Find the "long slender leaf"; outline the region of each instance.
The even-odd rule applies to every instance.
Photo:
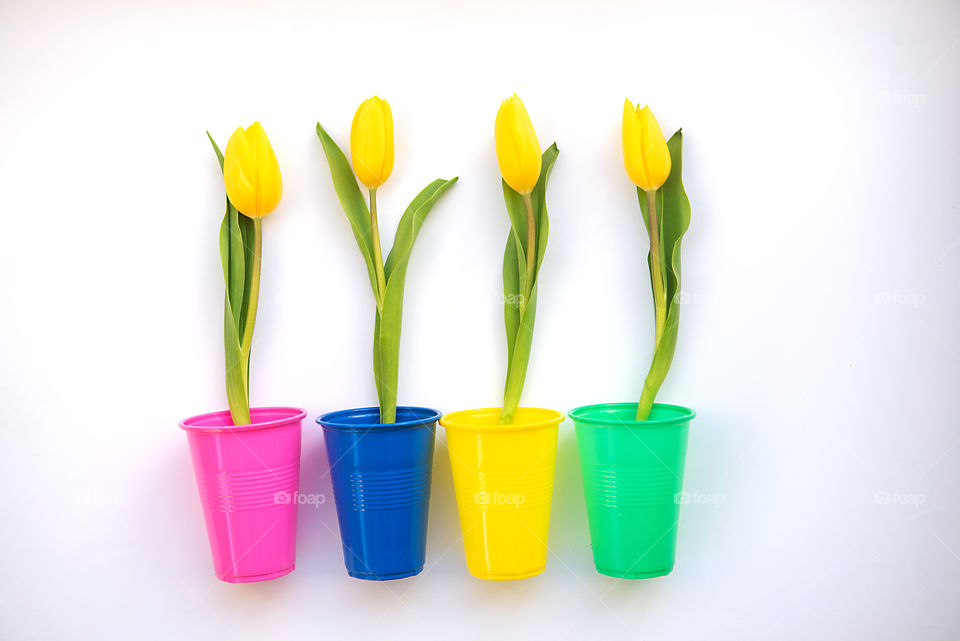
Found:
[[[212,145],[214,149],[222,172],[224,163],[224,158],[222,153],[209,131],[207,131],[208,138]]]
[[[382,316],[378,315],[376,326],[375,349],[374,371],[377,376],[378,397],[380,401],[381,423],[394,423],[397,402],[399,359],[400,330],[402,322],[403,295],[405,275],[405,269],[396,272],[386,285]]]
[[[525,263],[517,241],[515,232],[512,228],[508,234],[503,260],[503,271],[504,319],[506,330],[507,340],[508,372],[511,367],[520,319],[521,298],[524,294]]]
[[[241,352],[241,319],[249,278],[241,227],[240,218],[244,218],[226,197],[225,213],[220,227],[219,245],[225,289],[224,306],[224,345],[226,394],[232,418],[235,424],[246,424],[250,422],[249,409],[249,361],[244,362]],[[223,155],[208,131],[208,136],[223,170]]]
[[[512,228],[516,235],[519,242],[519,246],[525,259],[527,251],[527,226],[526,209],[521,195],[510,187],[506,182],[502,180],[502,187],[504,200]]]
[[[672,166],[670,177],[659,191],[657,202],[660,218],[661,244],[665,269],[667,314],[663,333],[660,341],[655,347],[651,365],[644,383],[638,413],[649,409],[669,371],[674,356],[678,336],[680,307],[679,296],[681,289],[681,241],[690,224],[691,214],[690,203],[682,183],[682,132],[678,130],[668,142]],[[640,198],[645,222],[649,227],[649,221],[645,198]]]
[[[316,129],[327,159],[334,187],[342,208],[350,223],[356,240],[367,267],[372,291],[376,297],[377,283],[369,208],[365,201],[352,171],[342,150],[318,122]]]
[[[546,187],[552,168],[559,154],[555,142],[543,153],[540,177],[531,195],[536,227],[536,247],[528,249],[536,252],[532,283],[526,283],[526,256],[525,252],[526,222],[526,213],[521,196],[504,183],[504,197],[511,223],[511,234],[508,238],[504,256],[503,271],[505,305],[504,316],[508,350],[507,374],[504,387],[504,400],[501,420],[512,419],[519,402],[529,362],[536,310],[536,297],[539,271],[545,254],[549,231],[549,222],[545,197]],[[524,301],[521,308],[510,309],[509,305],[514,286],[518,290],[517,300],[521,300],[528,286],[531,290],[529,300]],[[510,262],[510,253],[517,254],[516,266]]]
[[[667,287],[667,303],[672,307],[678,303],[681,273],[680,264],[680,249],[682,238],[688,229],[691,218],[691,210],[690,203],[682,183],[682,131],[678,130],[667,143],[671,154],[672,168],[671,175],[662,188],[662,207],[666,214],[663,218],[661,238],[668,269]]]
[[[381,423],[394,422],[397,400],[400,337],[402,322],[402,310],[406,271],[415,241],[425,219],[440,196],[456,182],[457,178],[435,180],[418,194],[406,209],[399,222],[393,245],[385,263],[384,271],[386,282],[382,316],[378,311],[375,326],[374,349],[374,372],[381,412]]]
[[[251,288],[253,281],[253,270],[255,243],[254,236],[255,232],[254,227],[255,223],[252,219],[241,213],[237,212],[237,228],[239,235],[236,239],[239,246],[243,268],[242,295],[241,311],[239,320],[240,338],[242,343],[246,337],[244,335],[247,324],[247,316],[250,311]],[[249,358],[247,365],[249,371]]]
[[[650,229],[650,224],[648,207],[648,203],[645,191],[637,187],[637,193],[645,228],[649,237]],[[662,188],[656,192],[655,197],[656,207],[659,214],[658,224],[662,226],[663,218],[662,211],[664,211],[663,202],[663,190]],[[653,271],[651,268],[652,253],[648,250],[647,259],[648,274],[651,286],[651,298],[655,303],[653,280]],[[660,237],[660,247],[661,257],[665,257],[663,246],[663,235],[661,232]],[[666,268],[662,271],[666,274]],[[666,264],[666,257],[663,262]]]
[[[549,223],[545,195],[547,182],[559,153],[558,146],[554,143],[543,153],[541,174],[532,193],[535,214],[537,218],[537,257],[534,275],[538,274],[546,249],[549,232]]]
[[[504,403],[502,415],[512,416],[517,409],[524,384],[530,356],[536,312],[537,294],[538,284],[535,282],[531,291],[530,299],[525,306],[517,331],[513,355],[510,361],[504,389]]]
[[[389,395],[386,394],[387,388],[383,380],[382,346],[381,345],[381,317],[380,310],[377,308],[375,316],[374,338],[373,345],[373,363],[374,379],[378,400],[378,405],[381,409],[381,414],[383,414],[384,409],[389,403]],[[384,422],[381,415],[381,423]]]
[[[404,269],[412,251],[413,245],[425,219],[440,196],[459,179],[455,177],[449,180],[437,179],[424,188],[414,199],[407,208],[399,221],[393,244],[385,263],[384,270],[385,277],[388,283],[393,272],[400,266]]]
[[[226,392],[229,408],[234,425],[250,424],[248,385],[247,380],[248,367],[242,360],[239,335],[235,326],[232,321],[232,314],[229,301],[225,299],[224,320],[225,374]]]
[[[690,224],[691,214],[690,204],[682,183],[682,130],[678,130],[667,143],[671,156],[671,174],[656,195],[656,200],[659,218],[661,254],[663,258],[668,312],[675,302],[680,290],[680,243]],[[649,215],[645,193],[638,188],[638,195],[645,226],[649,230]]]

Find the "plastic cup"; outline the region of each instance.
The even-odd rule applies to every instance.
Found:
[[[647,421],[635,421],[637,403],[610,403],[580,407],[567,413],[575,423],[595,567],[599,573],[620,578],[650,578],[670,574],[675,564],[678,519],[689,425],[696,413],[691,409],[675,405],[655,404]]]
[[[251,424],[235,426],[227,410],[195,416],[182,421],[180,427],[186,431],[217,578],[230,583],[255,582],[279,577],[294,571],[302,420],[307,414],[299,408],[281,407],[251,408]]]
[[[468,569],[472,575],[485,580],[504,580],[523,579],[540,574],[546,568],[550,508],[553,488],[559,424],[564,418],[562,413],[550,409],[519,408],[512,425],[498,425],[500,408],[486,408],[449,413],[439,420],[447,431],[447,441]]]
[[[379,407],[368,407],[331,412],[316,419],[323,428],[346,568],[350,577],[369,580],[392,580],[416,575],[422,571],[425,561],[426,537],[436,423],[441,414],[436,410],[419,407],[397,407],[396,423],[379,424]]]

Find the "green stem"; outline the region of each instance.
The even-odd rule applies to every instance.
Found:
[[[658,216],[656,209],[656,190],[646,191],[650,225],[650,247],[651,271],[655,308],[655,345],[659,345],[665,327],[667,311],[666,306],[666,290],[663,272],[663,263]]]
[[[245,326],[241,335],[241,363],[244,369],[243,375],[249,401],[249,368],[252,339],[257,312],[260,286],[262,246],[261,219],[253,217],[254,241],[253,263],[251,273],[251,280],[246,312]]]
[[[370,189],[370,212],[375,268],[377,280],[377,284],[376,301],[378,309],[382,315],[383,309],[383,303],[385,295],[386,285],[382,256],[378,222],[376,198],[376,189]]]
[[[656,395],[658,391],[658,387],[655,389],[650,383],[650,374],[644,382],[639,403],[636,418],[637,421],[646,421],[648,418],[653,406]]]
[[[654,360],[665,329],[667,312],[666,297],[666,290],[658,214],[656,210],[656,190],[645,191],[647,197],[650,241],[650,267],[655,309],[655,331]],[[649,373],[642,390],[637,412],[636,421],[646,421],[654,403],[655,397],[660,387],[651,383],[651,377]]]
[[[527,219],[526,273],[525,288],[524,294],[521,304],[520,312],[521,318],[531,294],[534,278],[535,263],[537,254],[535,219],[533,208],[532,197],[530,192],[522,195],[526,211]]]
[[[536,227],[531,193],[526,193],[521,196],[525,206],[527,217],[526,270],[525,286],[523,296],[520,302],[520,317],[522,323],[531,300],[534,281],[537,252]],[[513,367],[508,371],[505,386],[504,402],[499,419],[499,424],[511,424],[517,411],[526,371],[526,364],[522,367]],[[518,355],[513,354],[514,364]]]

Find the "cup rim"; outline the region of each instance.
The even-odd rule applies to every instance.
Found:
[[[230,416],[229,410],[222,410],[195,415],[181,421],[180,426],[184,431],[199,433],[232,432],[250,431],[278,427],[303,420],[307,415],[306,411],[300,408],[289,406],[265,406],[250,408],[251,415],[254,411],[274,411],[289,412],[289,416],[261,422],[256,422],[244,425],[219,425],[209,426],[192,424],[201,420],[217,416]]]
[[[638,403],[620,402],[612,402],[580,406],[567,412],[567,416],[576,423],[612,427],[633,427],[666,426],[675,425],[688,422],[696,416],[696,412],[692,409],[684,406],[664,403],[654,403],[654,407],[679,410],[681,414],[668,418],[641,421],[631,420],[626,421],[613,419],[608,415],[603,418],[588,416],[587,412],[615,409],[636,409]]]
[[[419,406],[398,406],[396,410],[408,410],[416,412],[421,412],[425,415],[417,418],[385,424],[379,423],[348,423],[337,420],[351,415],[375,413],[378,417],[380,409],[377,405],[368,407],[352,408],[326,412],[315,419],[318,424],[325,429],[348,431],[391,430],[418,427],[430,423],[436,422],[441,416],[441,412],[435,409]]]
[[[443,415],[440,419],[440,425],[449,430],[453,429],[477,432],[513,432],[533,430],[558,425],[566,418],[562,412],[553,409],[524,406],[517,410],[530,410],[554,413],[550,418],[523,423],[514,423],[509,425],[491,424],[480,424],[469,421],[458,420],[467,416],[476,418],[481,416],[498,415],[501,411],[502,407],[493,407],[462,410]]]

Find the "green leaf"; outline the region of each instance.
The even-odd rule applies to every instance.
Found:
[[[675,352],[679,326],[679,294],[681,290],[681,241],[690,224],[691,214],[690,204],[682,183],[682,133],[679,129],[668,142],[672,167],[670,177],[657,193],[657,204],[660,217],[661,245],[665,266],[667,315],[661,340],[655,347],[651,365],[644,383],[638,408],[638,418],[645,419],[670,368]],[[649,228],[648,214],[644,197],[640,197],[645,223]]]
[[[515,231],[512,228],[508,235],[503,260],[503,270],[504,320],[506,329],[507,341],[508,372],[512,363],[517,334],[520,323],[520,310],[522,297],[525,291],[525,260],[519,246]]]
[[[224,159],[223,155],[221,151],[209,132],[207,130],[207,136],[213,147],[217,156],[220,167],[223,172]]]
[[[350,223],[362,255],[367,266],[371,287],[375,297],[378,287],[374,259],[370,213],[353,173],[342,150],[317,122],[316,132],[321,142],[327,159],[334,187],[342,208]]]
[[[394,423],[397,401],[400,337],[402,321],[402,310],[406,271],[415,241],[425,219],[440,196],[456,182],[457,177],[449,180],[437,179],[421,191],[408,206],[399,222],[393,245],[385,263],[384,272],[386,283],[382,314],[378,311],[375,325],[374,348],[374,373],[381,413],[381,423]]]
[[[389,394],[386,394],[386,386],[383,380],[383,371],[381,337],[381,318],[380,309],[376,310],[374,333],[373,352],[373,362],[374,380],[376,388],[378,400],[378,405],[381,410],[381,423],[384,423],[383,418],[385,409],[389,403]]]
[[[536,252],[532,283],[526,283],[526,213],[522,196],[503,183],[504,197],[511,223],[511,234],[508,238],[503,260],[504,303],[504,314],[508,351],[507,374],[504,390],[504,401],[500,419],[502,423],[508,423],[512,420],[519,403],[529,362],[536,310],[536,296],[538,288],[538,274],[545,254],[549,231],[545,193],[550,174],[559,153],[555,142],[543,153],[540,176],[531,196],[536,224],[536,247],[529,250]],[[521,300],[529,285],[531,292],[530,297],[519,307],[510,307],[511,294],[515,302]],[[516,254],[516,262],[511,261],[511,254]]]
[[[239,235],[236,239],[240,249],[238,261],[242,261],[244,271],[243,278],[241,311],[239,322],[241,345],[245,338],[244,333],[247,322],[247,316],[250,309],[251,288],[253,281],[253,273],[255,241],[254,220],[240,213],[234,207],[234,211],[237,215],[237,228]],[[249,359],[247,366],[249,370]]]
[[[245,217],[240,214],[226,197],[226,207],[219,234],[219,247],[225,287],[224,322],[225,381],[228,404],[235,425],[250,423],[249,408],[249,361],[244,362],[241,351],[241,318],[249,279],[247,266],[251,261],[245,258],[245,248],[240,219]],[[208,131],[208,136],[217,156],[222,170],[223,164],[223,155]]]
[[[661,254],[665,264],[666,294],[668,314],[680,292],[680,246],[682,238],[689,226],[691,217],[690,203],[682,183],[682,130],[678,130],[667,143],[671,156],[671,174],[656,195],[656,199],[659,216]],[[638,188],[638,196],[645,226],[649,233],[649,215],[645,193]],[[648,253],[648,268],[650,258]]]
[[[250,424],[249,403],[247,380],[248,364],[244,363],[241,354],[240,339],[236,327],[232,321],[232,315],[229,300],[225,299],[224,315],[225,380],[226,386],[226,393],[231,416],[235,425]]]
[[[459,179],[455,177],[449,180],[439,179],[432,182],[417,195],[407,208],[399,221],[392,248],[387,257],[384,268],[384,274],[388,284],[393,272],[398,269],[405,270],[416,238],[425,219],[440,196],[454,184]]]
[[[242,310],[244,306],[246,284],[247,262],[243,236],[239,221],[240,215],[228,198],[226,198],[226,209],[220,230],[220,252],[226,290],[231,311],[238,329],[242,327],[241,322]],[[222,172],[223,168],[223,155],[211,135],[207,132],[208,137],[216,153]]]
[[[513,354],[509,362],[504,392],[504,402],[500,421],[511,421],[519,403],[529,362],[536,312],[537,292],[538,284],[535,282],[531,291],[530,299],[525,306],[517,331]]]
[[[504,181],[502,181],[502,187],[504,200],[513,231],[516,235],[519,242],[519,246],[524,258],[524,266],[527,249],[527,232],[526,209],[521,195],[515,191]]]
[[[527,227],[526,210],[522,196],[502,180],[502,191],[511,226],[505,249],[503,267],[504,301],[504,319],[507,336],[508,360],[508,372],[511,367],[520,319],[520,307],[526,291],[526,261]]]
[[[537,223],[537,258],[534,272],[535,280],[544,257],[549,233],[549,223],[545,195],[546,186],[548,179],[559,153],[558,146],[554,143],[543,153],[541,174],[533,191],[532,196]]]
[[[374,369],[380,407],[380,423],[394,423],[397,402],[400,331],[402,320],[403,294],[405,282],[405,269],[398,272],[388,281],[385,292],[382,317],[378,312],[375,333],[374,345],[375,351]]]
[[[682,238],[688,229],[691,218],[691,210],[690,203],[682,183],[682,131],[678,130],[668,142],[672,166],[671,174],[661,190],[662,198],[660,204],[665,214],[662,218],[661,237],[665,260],[667,266],[666,299],[668,303],[668,312],[677,305],[681,282],[680,251]]]

